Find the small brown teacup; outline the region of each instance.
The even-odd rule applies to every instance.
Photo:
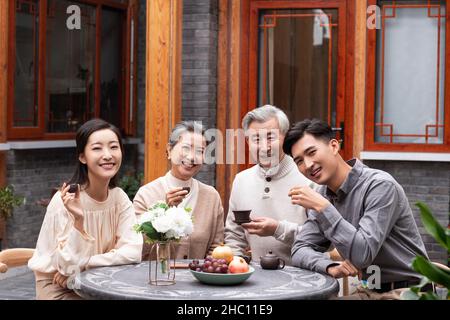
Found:
[[[76,193],[78,190],[79,189],[78,184],[70,184],[70,186],[68,192],[69,193]]]
[[[189,194],[190,191],[190,187],[182,187],[182,190],[187,191],[187,194],[185,195]]]
[[[251,222],[250,216],[251,210],[233,210],[233,211],[235,218],[235,222],[240,225],[240,224],[245,223]]]

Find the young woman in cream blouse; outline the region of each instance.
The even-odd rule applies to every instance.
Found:
[[[36,299],[81,299],[67,285],[69,276],[73,276],[78,272],[94,267],[136,263],[141,262],[142,236],[133,230],[133,225],[137,223],[135,213],[131,202],[125,192],[116,186],[115,178],[121,164],[123,148],[119,130],[111,124],[99,119],[93,119],[82,125],[76,133],[76,148],[78,159],[75,173],[69,183],[78,185],[78,190],[74,193],[69,192],[69,184],[64,183],[60,191],[55,194],[48,206],[33,257],[29,261],[28,265],[36,274]]]
[[[138,191],[133,201],[135,209],[137,215],[141,214],[158,201],[165,201],[171,206],[191,207],[193,214],[194,230],[189,237],[182,239],[177,249],[177,257],[181,259],[190,259],[197,258],[201,259],[210,254],[215,247],[223,243],[224,231],[224,215],[220,197],[215,189],[193,178],[200,170],[203,163],[206,146],[203,128],[199,123],[192,121],[185,121],[177,124],[172,131],[167,148],[167,154],[171,164],[171,168],[167,174],[141,187]],[[147,259],[150,251],[150,246],[144,243],[143,259]],[[182,189],[189,186],[189,191]]]

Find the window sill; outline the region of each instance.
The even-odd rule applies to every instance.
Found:
[[[416,152],[379,152],[363,151],[360,155],[361,160],[376,160],[399,161],[417,161],[440,162],[450,162],[450,153],[428,153],[422,152],[424,153]]]
[[[11,150],[20,150],[37,149],[41,149],[64,148],[71,148],[76,146],[75,140],[51,140],[45,141],[20,141],[8,142],[9,145]]]
[[[45,140],[41,141],[14,141],[2,144],[0,144],[0,151],[5,150],[19,150],[42,149],[65,148],[75,148],[76,144],[75,140]],[[123,140],[124,144],[133,145],[140,144],[141,139],[137,138],[129,138]]]

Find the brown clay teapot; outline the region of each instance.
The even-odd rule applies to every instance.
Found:
[[[272,253],[272,251],[269,251],[265,256],[261,257],[260,258],[260,264],[263,269],[270,269],[274,270],[279,268],[282,269],[285,267],[285,261]]]

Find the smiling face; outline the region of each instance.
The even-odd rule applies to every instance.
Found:
[[[282,159],[284,154],[282,148],[285,136],[281,134],[279,124],[277,118],[274,117],[265,122],[259,122],[255,121],[251,122],[246,133],[247,139],[249,146],[249,151],[251,159],[254,163],[257,163],[264,168],[269,168],[278,164]]]
[[[122,161],[122,152],[117,135],[111,129],[104,129],[93,132],[89,137],[84,152],[80,154],[79,161],[87,165],[89,180],[92,181],[96,179],[103,180],[109,180],[115,176],[119,169]]]
[[[339,143],[336,139],[333,139],[328,142],[323,139],[318,139],[310,134],[306,134],[294,144],[292,148],[292,156],[301,173],[309,179],[320,185],[330,185],[335,177],[338,170],[339,163],[336,157],[338,157],[340,148]]]
[[[169,158],[171,162],[171,173],[177,178],[183,180],[188,180],[197,174],[200,170],[202,166],[206,147],[206,140],[200,133],[184,132],[180,137],[178,142],[172,148],[168,147]]]

